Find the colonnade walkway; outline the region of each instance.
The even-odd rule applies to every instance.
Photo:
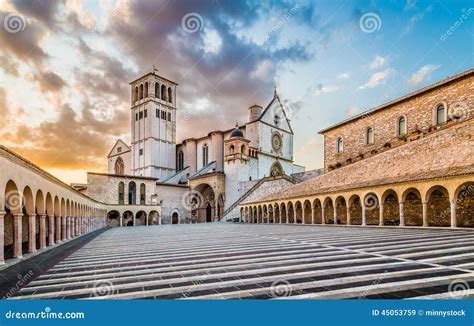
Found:
[[[464,229],[337,226],[210,223],[190,225],[186,224],[108,229],[18,291],[12,299],[49,298],[131,299],[138,298],[166,299],[203,298],[249,299],[322,298],[465,298],[474,297],[474,231]]]

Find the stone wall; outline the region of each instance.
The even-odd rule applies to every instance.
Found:
[[[402,146],[387,151],[359,162],[343,167],[320,176],[298,184],[284,190],[260,197],[259,200],[271,200],[275,199],[302,196],[312,194],[322,189],[329,189],[337,187],[351,188],[356,184],[368,184],[388,179],[395,181],[404,176],[426,173],[433,171],[465,166],[471,166],[474,162],[474,118],[450,126],[438,132],[423,138],[409,142]]]
[[[359,118],[324,132],[325,164],[326,172],[332,167],[349,164],[359,159],[361,153],[366,157],[382,151],[385,144],[390,143],[394,146],[402,142],[397,137],[397,122],[399,117],[405,116],[407,121],[407,129],[409,137],[414,138],[419,137],[428,132],[436,132],[433,121],[436,108],[439,104],[444,104],[448,111],[448,119],[453,113],[462,114],[462,119],[474,117],[474,77],[473,72],[427,92],[412,97],[379,111],[363,115]],[[374,131],[374,143],[366,146],[366,131],[368,127],[372,127]],[[336,142],[338,137],[342,137],[344,146],[343,153],[336,153]]]

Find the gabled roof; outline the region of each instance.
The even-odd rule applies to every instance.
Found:
[[[457,80],[473,74],[474,73],[474,69],[469,69],[450,77],[410,93],[378,106],[372,108],[352,117],[342,121],[320,131],[318,133],[323,134],[328,131],[336,128],[346,124],[353,121],[363,118],[370,114],[383,110],[419,95],[430,91],[436,88],[440,87]]]
[[[126,147],[127,149],[128,150],[124,151],[121,153],[120,154],[127,152],[131,150],[131,147],[124,142],[123,140],[119,139],[117,139],[117,140],[111,149],[108,155],[107,156],[107,157],[111,157],[112,155],[113,150],[114,150],[119,143],[120,143]]]
[[[262,112],[258,119],[249,122],[247,123],[252,123],[261,120],[272,105],[275,101],[276,101],[280,107],[284,115],[289,127],[291,134],[293,134],[293,131],[285,109],[277,93],[276,89],[275,89],[273,98],[270,102]]]

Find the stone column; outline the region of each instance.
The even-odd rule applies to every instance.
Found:
[[[302,224],[305,224],[305,207],[307,206],[303,206],[302,209]]]
[[[456,208],[456,200],[454,200],[450,203],[451,221],[451,228],[455,228],[457,227],[457,223],[456,216],[457,215]]]
[[[327,224],[325,222],[325,206],[323,205],[321,205],[322,219],[322,225],[323,225]]]
[[[314,226],[315,222],[315,216],[314,207],[311,203],[311,224],[313,224]]]
[[[122,214],[120,214],[119,225],[121,228],[123,225],[123,218]]]
[[[297,214],[296,205],[293,205],[293,220],[294,218],[293,224],[297,224]]]
[[[427,217],[428,211],[428,202],[424,201],[422,203],[422,213],[423,223],[423,227],[427,227],[428,225],[428,215]]]
[[[335,225],[338,224],[337,221],[337,207],[336,202],[334,202],[333,213],[334,219],[334,223]]]
[[[365,205],[362,205],[362,225],[365,226],[367,225],[366,220],[366,209]]]
[[[54,237],[55,226],[54,219],[54,215],[48,215],[49,221],[49,241],[48,245],[51,246],[55,244]]]
[[[72,232],[71,223],[72,225],[71,220],[71,216],[67,216],[66,219],[66,235],[68,240],[71,239],[71,230]]]
[[[289,224],[289,211],[287,206],[285,211],[286,217],[286,224]]]
[[[384,210],[384,205],[385,204],[381,203],[379,205],[379,226],[383,226],[384,224],[384,220],[383,216]]]
[[[132,218],[133,224],[134,227],[136,224],[136,220],[135,215],[134,213]]]
[[[62,241],[62,235],[61,237],[62,227],[62,217],[60,216],[56,216],[56,224],[55,222],[56,230],[56,240],[55,242],[57,243]]]
[[[146,226],[148,226],[148,220],[150,216],[150,214],[149,212],[146,216],[145,223]]]
[[[42,214],[39,216],[40,222],[40,249],[42,249],[46,248],[46,233],[48,232],[46,229],[46,214]]]
[[[14,245],[13,243],[14,250],[14,257],[17,258],[22,258],[22,235],[23,237],[22,230],[22,220],[23,214],[21,213],[17,213],[13,215],[14,225]]]
[[[346,220],[346,224],[349,225],[351,224],[351,218],[350,205],[347,205],[346,208],[346,216],[347,216]]]
[[[399,202],[400,219],[400,226],[405,226],[405,222],[404,207],[404,202],[402,201]]]
[[[33,214],[28,214],[28,252],[30,253],[34,253],[37,251],[36,248],[36,214],[32,213]]]
[[[67,239],[67,218],[65,216],[61,216],[61,240],[64,241]]]
[[[0,211],[0,249],[1,247],[0,254],[0,265],[4,264],[5,261],[4,256],[4,245],[5,241],[4,236],[5,236],[4,227],[4,218],[6,214],[6,212],[4,211]]]
[[[282,213],[280,207],[279,208],[279,215],[278,213],[279,217],[279,224],[282,224]]]

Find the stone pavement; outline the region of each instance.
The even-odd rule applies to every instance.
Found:
[[[210,223],[189,225],[169,225],[114,228],[100,234],[38,277],[18,292],[14,299],[48,298],[135,299],[235,298],[250,299],[286,298],[384,298],[389,299],[412,298],[474,298],[474,230],[427,229],[407,228],[246,224]]]

